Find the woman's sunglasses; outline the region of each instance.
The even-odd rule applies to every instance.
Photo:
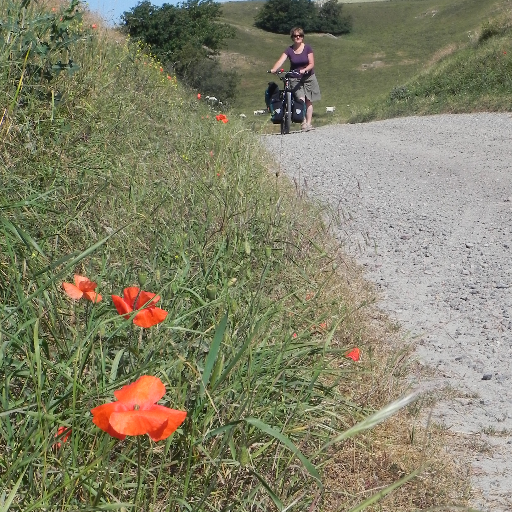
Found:
[[[299,34],[295,34],[291,37],[294,38],[303,38],[304,36]]]

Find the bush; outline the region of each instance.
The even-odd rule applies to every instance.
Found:
[[[233,101],[237,94],[240,81],[240,75],[235,71],[222,71],[219,61],[211,59],[203,59],[192,65],[189,66],[185,74],[185,80],[189,85],[195,89],[200,89],[202,94],[221,98],[224,103]]]
[[[307,32],[319,32],[330,33],[337,35],[350,32],[351,28],[351,17],[342,15],[342,5],[335,0],[328,0],[319,7],[311,0],[268,0],[260,11],[255,19],[255,26],[264,30],[276,33],[284,34],[288,34],[291,28],[295,26],[300,26]]]
[[[255,26],[264,30],[281,34],[288,34],[291,28],[295,26],[300,26],[307,32],[312,32],[316,30],[317,26],[317,18],[318,14],[316,6],[312,0],[268,0],[259,12],[255,19]]]
[[[208,82],[209,93],[224,99],[233,98],[235,91],[230,91],[230,87],[236,87],[237,79],[235,74],[231,73],[228,80],[229,87],[224,87],[225,76],[220,67],[214,64],[212,58],[218,55],[220,48],[224,46],[225,40],[234,37],[235,31],[231,26],[217,22],[221,15],[220,4],[209,0],[190,0],[176,6],[166,3],[159,7],[153,5],[146,0],[122,15],[123,30],[133,38],[141,41],[149,46],[153,54],[179,77],[183,79],[188,85],[197,88],[199,85],[197,77],[202,75]],[[228,97],[223,94],[226,89],[231,93]],[[205,92],[205,88],[201,82],[201,90]],[[208,74],[201,74],[207,68]]]
[[[342,9],[343,5],[336,0],[328,0],[319,7],[317,28],[317,32],[330,33],[334,35],[339,35],[349,33],[352,27],[352,20],[350,16],[342,16]]]

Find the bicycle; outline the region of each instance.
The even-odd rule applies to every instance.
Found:
[[[283,68],[275,73],[284,84],[284,90],[280,90],[280,99],[283,99],[284,113],[281,123],[281,135],[289,134],[292,121],[292,96],[293,92],[290,83],[290,78],[303,78],[300,73],[293,71],[285,72]],[[271,73],[271,71],[267,71],[267,73]]]

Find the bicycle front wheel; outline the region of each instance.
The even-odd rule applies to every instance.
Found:
[[[290,132],[291,125],[292,105],[292,99],[291,92],[286,92],[285,105],[285,110],[283,122],[284,126],[284,134],[289,134]]]

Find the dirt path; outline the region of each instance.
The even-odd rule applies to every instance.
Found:
[[[418,360],[435,376],[419,385],[453,389],[452,399],[440,402],[434,412],[435,419],[454,432],[475,440],[478,449],[469,454],[474,487],[481,491],[473,506],[489,512],[512,511],[512,117],[508,114],[473,114],[406,118],[365,124],[330,126],[306,133],[294,133],[287,136],[264,136],[264,144],[281,163],[281,169],[309,191],[310,196],[328,203],[339,212],[341,220],[335,234],[367,270],[367,276],[382,293],[382,307],[402,325],[409,339],[416,343]]]

